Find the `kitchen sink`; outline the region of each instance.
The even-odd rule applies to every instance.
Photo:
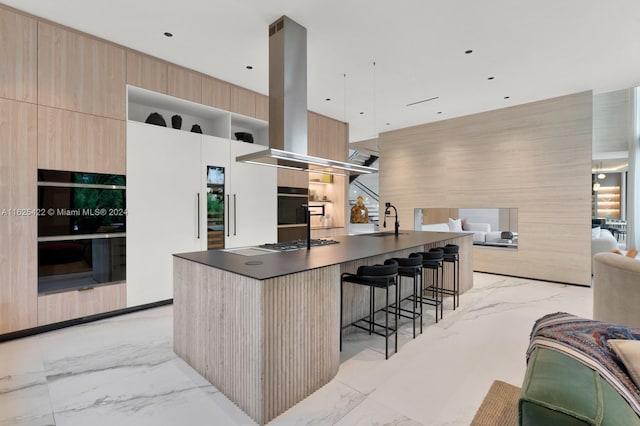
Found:
[[[380,237],[395,236],[395,234],[392,230],[387,232],[370,233],[356,234],[359,236],[363,236]],[[406,235],[409,233],[406,233],[400,232],[399,235]]]

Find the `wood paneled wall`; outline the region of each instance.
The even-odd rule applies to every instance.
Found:
[[[37,209],[37,147],[36,140],[37,112],[36,105],[0,98],[0,334],[36,326],[37,322],[37,217],[33,212],[29,213],[25,209]]]
[[[381,202],[390,201],[398,208],[401,223],[413,223],[413,208],[449,207],[454,208],[518,208],[519,247],[516,251],[474,247],[474,269],[480,271],[585,285],[590,285],[590,251],[592,104],[591,91],[556,98],[380,134],[380,184]]]

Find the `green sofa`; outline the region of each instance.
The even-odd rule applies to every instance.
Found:
[[[640,425],[640,419],[617,391],[594,371],[570,357],[552,350],[541,348],[535,348],[530,357],[518,404],[518,425],[594,425],[613,426]]]

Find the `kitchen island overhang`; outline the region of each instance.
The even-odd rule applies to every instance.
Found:
[[[460,288],[462,293],[472,287],[472,234],[436,232],[402,231],[399,236],[383,233],[335,237],[339,244],[303,250],[248,256],[220,250],[179,254],[174,255],[174,351],[259,424],[265,424],[330,381],[337,373],[340,363],[339,341],[340,319],[340,273],[355,272],[358,266],[379,263],[390,257],[405,257],[412,252],[423,251],[450,243],[460,245]],[[347,323],[368,313],[368,291],[345,284],[343,314]]]

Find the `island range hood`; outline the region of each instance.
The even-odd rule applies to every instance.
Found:
[[[376,173],[377,169],[357,164],[310,156],[307,150],[307,54],[306,29],[284,15],[269,26],[269,149],[236,157],[236,161],[304,171],[342,175],[354,175]]]

